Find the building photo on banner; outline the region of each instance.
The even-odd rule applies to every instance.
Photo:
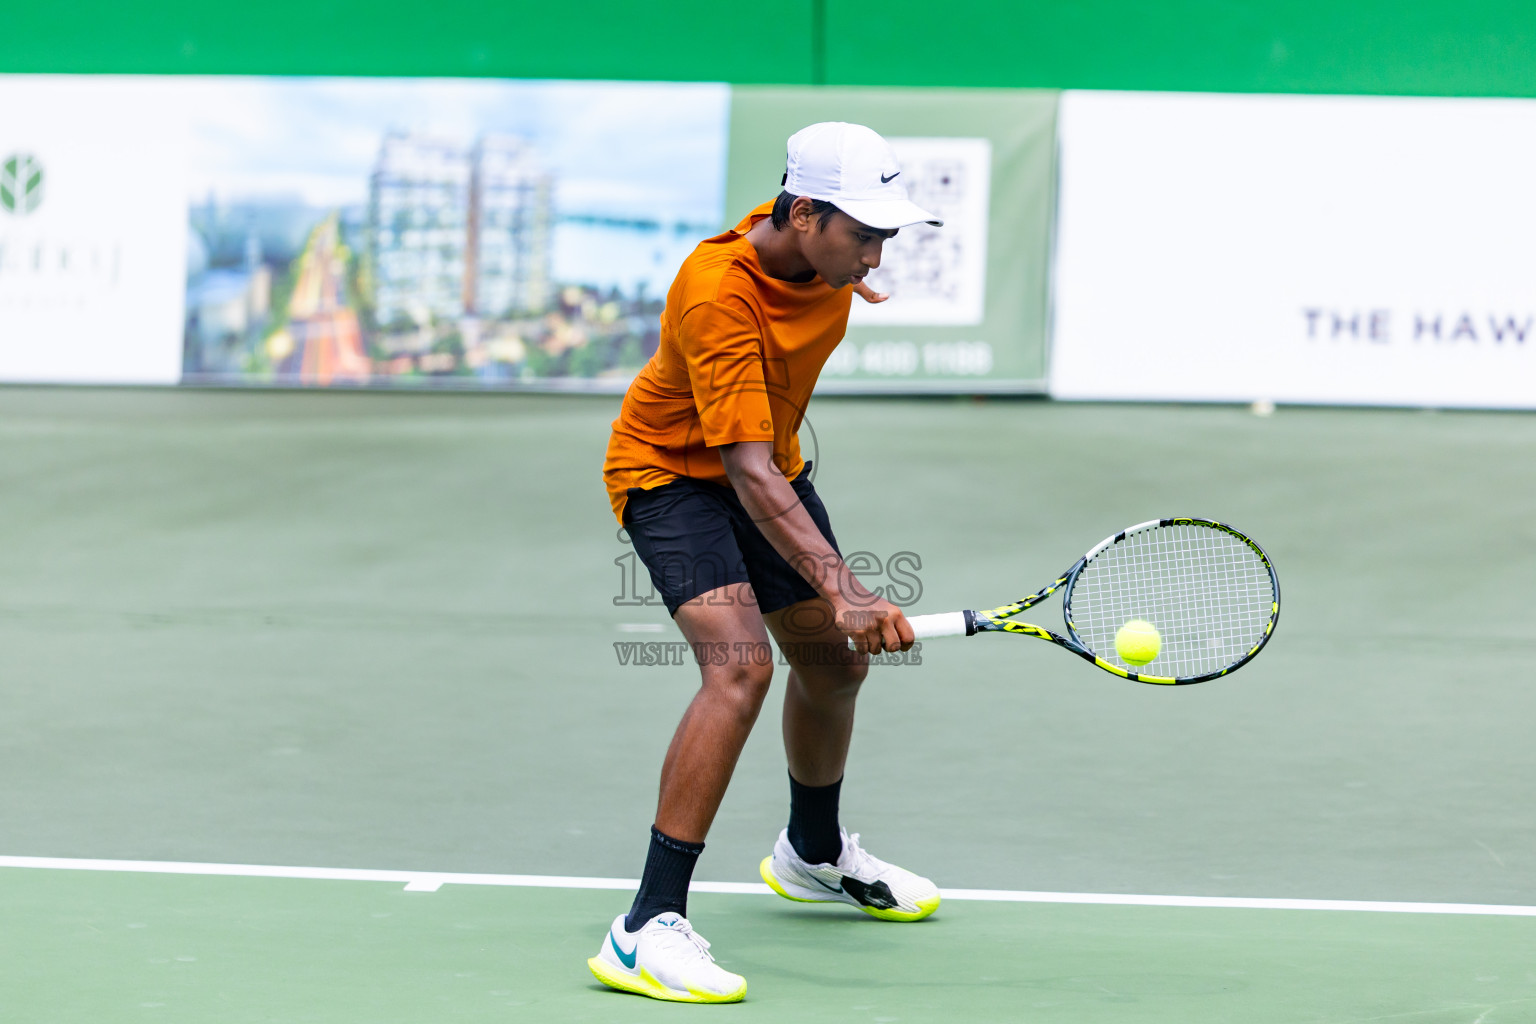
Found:
[[[659,344],[658,318],[671,278],[696,241],[719,230],[728,93],[724,86],[632,83],[237,78],[200,80],[192,93],[184,381],[193,383],[414,384],[475,387],[573,380],[623,386]]]
[[[1536,192],[1536,100],[1191,95],[1067,92],[1061,107],[1061,192],[1056,253],[1051,392],[1057,398],[1528,408],[1536,405]]]

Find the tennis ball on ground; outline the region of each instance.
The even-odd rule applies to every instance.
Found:
[[[1159,631],[1151,623],[1138,619],[1133,619],[1124,624],[1116,633],[1115,642],[1116,651],[1125,663],[1135,666],[1145,665],[1155,659],[1160,652],[1161,638]]]

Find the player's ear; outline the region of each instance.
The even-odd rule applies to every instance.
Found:
[[[812,225],[813,219],[812,213],[814,201],[808,197],[800,196],[794,199],[789,212],[789,220],[792,227],[799,231],[808,231]]]

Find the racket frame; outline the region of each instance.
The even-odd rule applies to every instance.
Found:
[[[1268,642],[1278,621],[1280,602],[1280,587],[1277,574],[1267,554],[1257,542],[1229,525],[1215,520],[1195,517],[1179,517],[1152,520],[1130,527],[1106,538],[1087,552],[1056,580],[1029,597],[992,609],[963,611],[966,636],[984,632],[1000,632],[1031,636],[1050,641],[1113,674],[1132,681],[1165,685],[1190,685],[1227,675],[1253,659]],[[1124,668],[1097,655],[1083,643],[1072,620],[1071,602],[1077,578],[1088,564],[1107,547],[1148,529],[1175,525],[1197,525],[1220,530],[1242,541],[1257,555],[1269,574],[1273,592],[1270,615],[1264,630],[1253,647],[1235,662],[1217,671],[1186,677],[1171,677],[1140,673]],[[1011,617],[1030,608],[1063,589],[1063,616],[1067,631],[1065,636],[1039,626],[1016,620]]]

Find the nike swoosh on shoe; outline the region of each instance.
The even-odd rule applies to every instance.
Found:
[[[638,944],[635,950],[627,954],[620,948],[611,932],[610,933],[610,944],[621,962],[626,969],[633,970],[635,967],[638,951]]]
[[[843,891],[857,899],[863,905],[885,910],[898,909],[899,903],[885,881],[881,880],[868,884],[849,876],[844,876],[842,880]]]

